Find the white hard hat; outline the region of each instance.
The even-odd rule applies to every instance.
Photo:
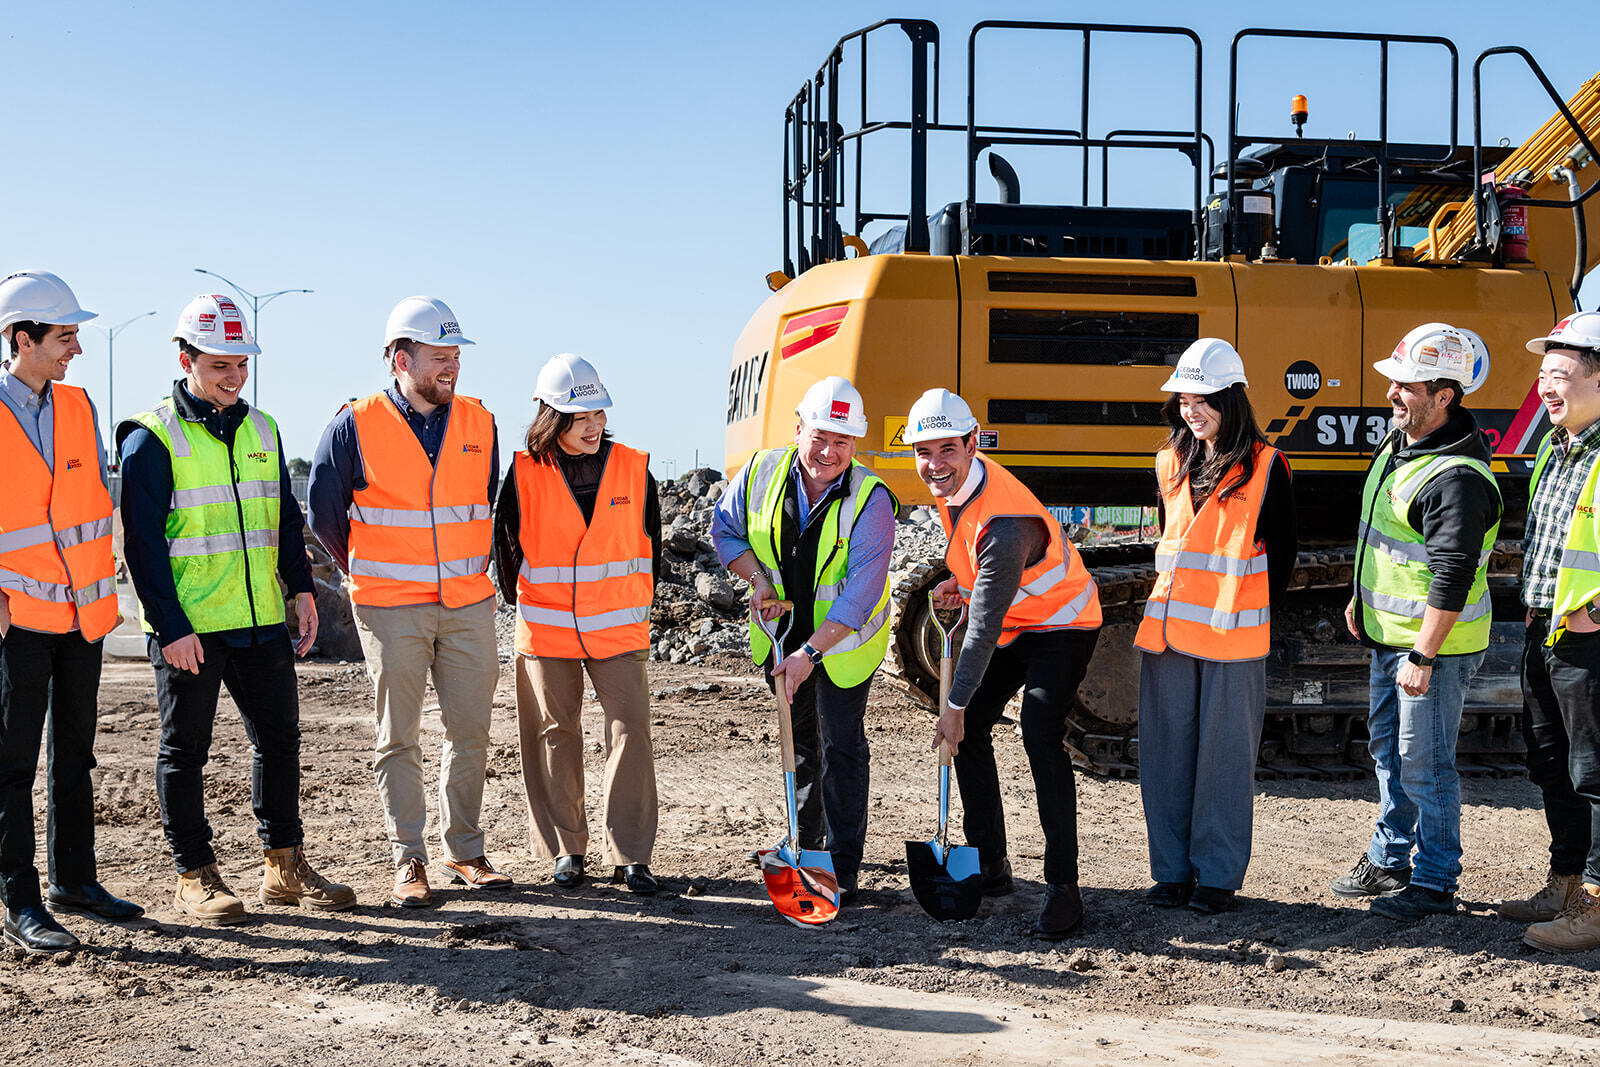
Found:
[[[56,275],[50,272],[29,270],[14,273],[0,280],[0,334],[9,338],[12,326],[19,322],[32,322],[54,325],[75,325],[96,317],[96,313],[82,309],[71,289]]]
[[[1546,337],[1537,338],[1526,342],[1526,348],[1534,354],[1543,355],[1552,347],[1564,347],[1600,350],[1600,312],[1589,311],[1576,313],[1561,320]]]
[[[558,411],[564,413],[586,412],[610,408],[612,401],[593,366],[584,358],[575,354],[563,353],[551,357],[541,369],[537,377],[534,397]]]
[[[1467,394],[1481,386],[1488,373],[1488,352],[1486,344],[1472,331],[1437,322],[1416,326],[1405,335],[1388,358],[1375,362],[1373,368],[1392,382],[1411,383],[1443,379],[1459,383]]]
[[[808,428],[861,437],[867,433],[867,420],[861,395],[849,380],[841,376],[830,376],[813,384],[805,393],[796,409],[800,422]]]
[[[443,301],[428,296],[410,296],[399,302],[391,312],[386,323],[384,343],[386,347],[396,339],[408,339],[439,347],[469,345],[475,343],[463,336],[455,314]]]
[[[1182,354],[1171,375],[1161,388],[1163,392],[1208,395],[1238,384],[1248,385],[1241,356],[1231,343],[1217,338],[1200,338],[1191,344]]]
[[[185,341],[205,353],[215,355],[256,355],[260,352],[238,306],[230,297],[218,294],[203,294],[192,299],[181,312],[172,340]]]
[[[962,437],[978,427],[978,422],[967,404],[960,396],[943,388],[934,388],[923,393],[912,405],[902,437],[906,444],[911,445],[924,441],[952,437]]]

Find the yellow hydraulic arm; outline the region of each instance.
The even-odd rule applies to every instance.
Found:
[[[1530,198],[1552,200],[1569,198],[1569,187],[1562,169],[1575,173],[1580,192],[1600,178],[1600,164],[1591,158],[1566,120],[1559,112],[1546,121],[1539,130],[1493,169],[1500,183],[1524,171],[1533,174],[1532,182],[1520,183]],[[1576,241],[1572,213],[1550,208],[1528,210],[1529,256],[1538,268],[1562,275],[1573,267]],[[1459,257],[1475,237],[1474,211],[1471,200],[1443,204],[1430,223],[1430,236],[1416,248],[1417,258],[1441,263]],[[1600,136],[1600,73],[1583,84],[1566,104],[1591,144]],[[1600,264],[1600,195],[1595,195],[1583,204],[1588,234],[1582,273]]]

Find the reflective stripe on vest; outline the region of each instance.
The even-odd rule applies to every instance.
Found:
[[[809,515],[810,523],[821,523],[813,585],[813,627],[821,626],[844,587],[848,569],[849,550],[855,524],[875,488],[886,484],[861,463],[853,460],[847,474],[844,496],[832,499],[821,516]],[[778,553],[782,542],[783,506],[798,448],[791,446],[756,453],[747,465],[745,491],[747,537],[754,553],[781,599],[786,598]],[[821,662],[831,682],[847,689],[871,678],[886,654],[890,635],[890,591],[888,577],[866,621],[827,650]],[[752,657],[758,665],[767,662],[772,644],[753,619],[748,623]],[[891,507],[899,505],[890,493]]]
[[[1367,473],[1363,489],[1355,589],[1361,605],[1361,627],[1366,636],[1388,647],[1408,649],[1416,645],[1434,576],[1428,564],[1423,534],[1411,526],[1407,517],[1412,503],[1430,480],[1450,470],[1467,468],[1485,479],[1499,493],[1488,464],[1472,457],[1428,455],[1394,465],[1385,477],[1383,473],[1403,436],[1394,432],[1378,451]],[[1450,655],[1475,653],[1488,647],[1493,606],[1487,580],[1487,565],[1499,528],[1498,521],[1486,531],[1466,604],[1437,652]]]
[[[1023,571],[1018,589],[1002,621],[1002,634],[997,644],[1006,646],[1024,631],[1060,628],[1094,629],[1100,626],[1102,619],[1097,587],[1077,551],[1063,538],[1059,521],[1049,513],[1028,488],[1002,465],[979,452],[973,462],[982,462],[985,480],[975,497],[966,504],[953,531],[948,506],[942,498],[936,498],[941,523],[948,539],[945,559],[964,597],[969,599],[978,572],[977,555],[983,532],[991,520],[1002,517],[1036,517],[1042,521],[1048,537],[1043,558]]]
[[[4,493],[0,495],[0,587],[6,590],[12,625],[41,632],[66,633],[78,629],[86,641],[98,641],[115,626],[117,610],[112,543],[112,502],[103,480],[92,408],[83,389],[52,382],[49,413],[54,444],[52,470],[7,405],[0,404],[0,451],[9,467]]]
[[[276,423],[261,410],[251,408],[236,430],[231,451],[201,423],[182,419],[169,396],[153,409],[134,416],[132,421],[148,429],[168,449],[174,486],[165,525],[166,548],[181,608],[197,634],[279,624],[285,620],[284,599],[277,575],[282,461]],[[153,630],[140,605],[144,630]]]
[[[1176,480],[1179,462],[1176,450],[1164,446],[1156,456],[1156,471],[1165,514],[1164,530],[1155,555],[1157,576],[1135,639],[1136,647],[1156,654],[1171,649],[1199,659],[1225,663],[1263,659],[1270,651],[1270,613],[1266,545],[1256,542],[1256,532],[1273,464],[1280,461],[1279,451],[1267,445],[1257,446],[1249,479],[1224,495],[1220,487],[1229,486],[1242,474],[1242,465],[1229,470],[1196,512],[1189,479]]]
[[[354,603],[378,607],[437,602],[453,608],[479,603],[495,594],[486,572],[492,546],[492,505],[488,498],[494,440],[494,421],[478,400],[458,394],[451,403],[436,464],[431,463],[406,419],[386,394],[380,391],[350,404],[364,471],[365,487],[354,491],[349,509],[350,529],[348,565]]]
[[[1600,531],[1595,510],[1597,485],[1600,481],[1600,462],[1596,462],[1591,468],[1571,517],[1557,573],[1552,620],[1545,644],[1554,645],[1565,628],[1565,618],[1600,597]],[[1554,430],[1540,442],[1529,488],[1529,512],[1543,472],[1553,451]]]
[[[524,558],[517,577],[518,620],[515,641],[519,654],[549,658],[606,659],[649,647],[649,621],[653,592],[651,542],[645,527],[648,455],[613,442],[608,447],[590,521],[586,522],[558,464],[536,461],[525,450],[515,453],[513,469],[519,508],[519,544]]]

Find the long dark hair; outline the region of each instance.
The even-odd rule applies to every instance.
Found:
[[[1205,401],[1219,414],[1220,427],[1209,458],[1204,447],[1180,416],[1179,394],[1172,394],[1163,405],[1162,412],[1171,428],[1165,445],[1175,451],[1178,462],[1172,487],[1174,491],[1189,477],[1192,486],[1208,491],[1214,488],[1225,497],[1241,489],[1253,477],[1257,446],[1268,443],[1258,426],[1243,383],[1235,384],[1205,397]],[[1237,465],[1239,474],[1225,486],[1220,483]]]
[[[535,416],[526,433],[525,442],[526,449],[531,458],[537,461],[554,464],[559,451],[558,438],[570,428],[575,420],[575,414],[560,412],[550,405],[541,401]],[[603,430],[602,441],[612,440],[610,430]]]

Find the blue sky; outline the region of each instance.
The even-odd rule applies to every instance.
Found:
[[[116,413],[126,416],[164,393],[178,370],[169,332],[186,300],[213,284],[192,269],[210,268],[257,292],[302,286],[316,293],[281,297],[261,313],[260,404],[280,420],[289,454],[309,456],[322,427],[345,399],[382,387],[381,328],[393,303],[416,292],[450,302],[470,338],[460,389],[483,397],[498,416],[505,459],[530,417],[533,378],[548,355],[575,350],[595,362],[615,400],[611,426],[620,439],[653,452],[659,476],[719,461],[730,347],[780,261],[777,196],[782,108],[840,35],[890,14],[934,19],[944,32],[945,121],[963,112],[965,34],[977,18],[1077,19],[1094,17],[1086,6],[932,3],[888,9],[825,1],[807,4],[283,3],[250,6],[135,3],[8,4],[1,15],[7,152],[0,269],[43,268],[61,273],[104,326],[155,309],[116,340]],[[1481,49],[1510,42],[1530,48],[1564,96],[1600,66],[1600,52],[1561,43],[1600,39],[1600,13],[1570,5],[1560,35],[1499,3],[1309,5],[1305,27],[1450,35],[1463,53],[1462,137],[1470,141],[1469,64]],[[1311,96],[1314,129],[1375,133],[1369,98],[1355,93],[1372,61],[1342,48],[1315,46],[1249,58],[1261,128],[1283,128],[1288,92]],[[1228,41],[1243,26],[1285,26],[1283,3],[1191,5],[1130,0],[1101,15],[1139,24],[1188,24],[1205,39],[1206,130],[1225,136]],[[1182,113],[1188,74],[1182,54],[1107,50],[1096,57],[1095,107],[1149,124]],[[992,60],[1008,77],[981,87],[1019,119],[1071,123],[1076,70],[1026,49]],[[1444,130],[1436,60],[1417,53],[1398,64],[1396,137],[1431,138]],[[1489,67],[1488,132],[1520,140],[1551,112],[1530,79],[1504,60]],[[105,336],[88,329],[70,380],[107,402]],[[1113,201],[1169,203],[1172,175],[1114,170]],[[953,155],[936,156],[935,205],[961,195]],[[1049,164],[1020,155],[1025,190],[1054,194]]]

